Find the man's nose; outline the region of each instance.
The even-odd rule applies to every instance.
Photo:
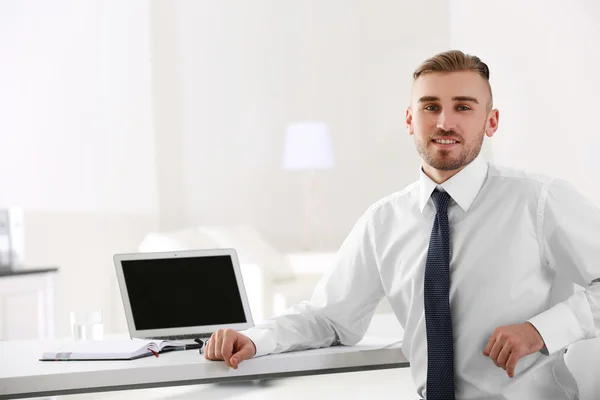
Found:
[[[443,111],[438,114],[438,120],[437,127],[438,129],[448,131],[455,130],[456,126],[456,120],[452,114],[452,113],[447,111]]]

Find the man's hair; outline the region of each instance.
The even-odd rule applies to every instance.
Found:
[[[436,55],[426,60],[414,71],[413,76],[414,80],[424,74],[436,72],[447,72],[470,71],[476,72],[486,80],[490,94],[490,102],[488,105],[488,110],[491,109],[493,100],[491,86],[489,83],[489,68],[479,57],[472,55],[466,54],[459,50],[450,50]]]

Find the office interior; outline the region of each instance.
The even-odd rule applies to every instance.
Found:
[[[451,48],[480,56],[490,67],[495,106],[501,111],[498,134],[484,142],[483,155],[490,162],[567,179],[583,194],[600,207],[600,138],[595,107],[600,89],[600,4],[591,0],[555,1],[433,0],[426,2],[399,0],[127,0],[1,0],[0,11],[0,216],[10,228],[11,235],[0,233],[0,253],[18,269],[49,269],[34,291],[26,282],[20,292],[11,284],[0,296],[0,340],[35,340],[70,336],[69,312],[102,310],[104,335],[128,333],[112,256],[117,253],[232,247],[239,251],[241,266],[248,265],[247,287],[255,322],[277,315],[293,304],[310,298],[312,290],[334,259],[336,251],[361,214],[375,201],[418,180],[420,159],[403,122],[415,67],[428,57]],[[409,368],[275,379],[271,381],[187,386],[57,396],[64,399],[121,398],[167,399],[202,398],[253,399],[345,396],[349,398],[416,398]],[[586,357],[584,369],[600,371],[600,357]],[[382,301],[375,315],[389,315],[391,306]]]

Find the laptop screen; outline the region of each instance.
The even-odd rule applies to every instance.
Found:
[[[137,330],[145,330],[242,323],[247,322],[230,255],[137,260],[122,260],[122,267],[132,312],[133,321]]]

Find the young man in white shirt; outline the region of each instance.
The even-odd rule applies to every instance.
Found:
[[[291,308],[286,313],[247,331],[221,330],[212,335],[205,352],[206,359],[221,360],[234,369],[244,360],[259,355],[340,344],[351,345],[361,340],[380,300],[386,295],[405,332],[403,346],[419,395],[427,400],[474,399],[502,400],[566,398],[552,371],[556,362],[562,359],[566,347],[578,340],[600,336],[600,210],[564,181],[488,164],[479,153],[485,136],[492,137],[498,128],[499,113],[493,106],[488,67],[479,58],[454,50],[427,59],[415,72],[410,106],[406,110],[406,126],[423,161],[419,181],[373,204],[358,221],[339,250],[335,264],[318,285],[311,300]],[[573,283],[557,276],[573,276],[586,289],[560,299],[555,295]]]

